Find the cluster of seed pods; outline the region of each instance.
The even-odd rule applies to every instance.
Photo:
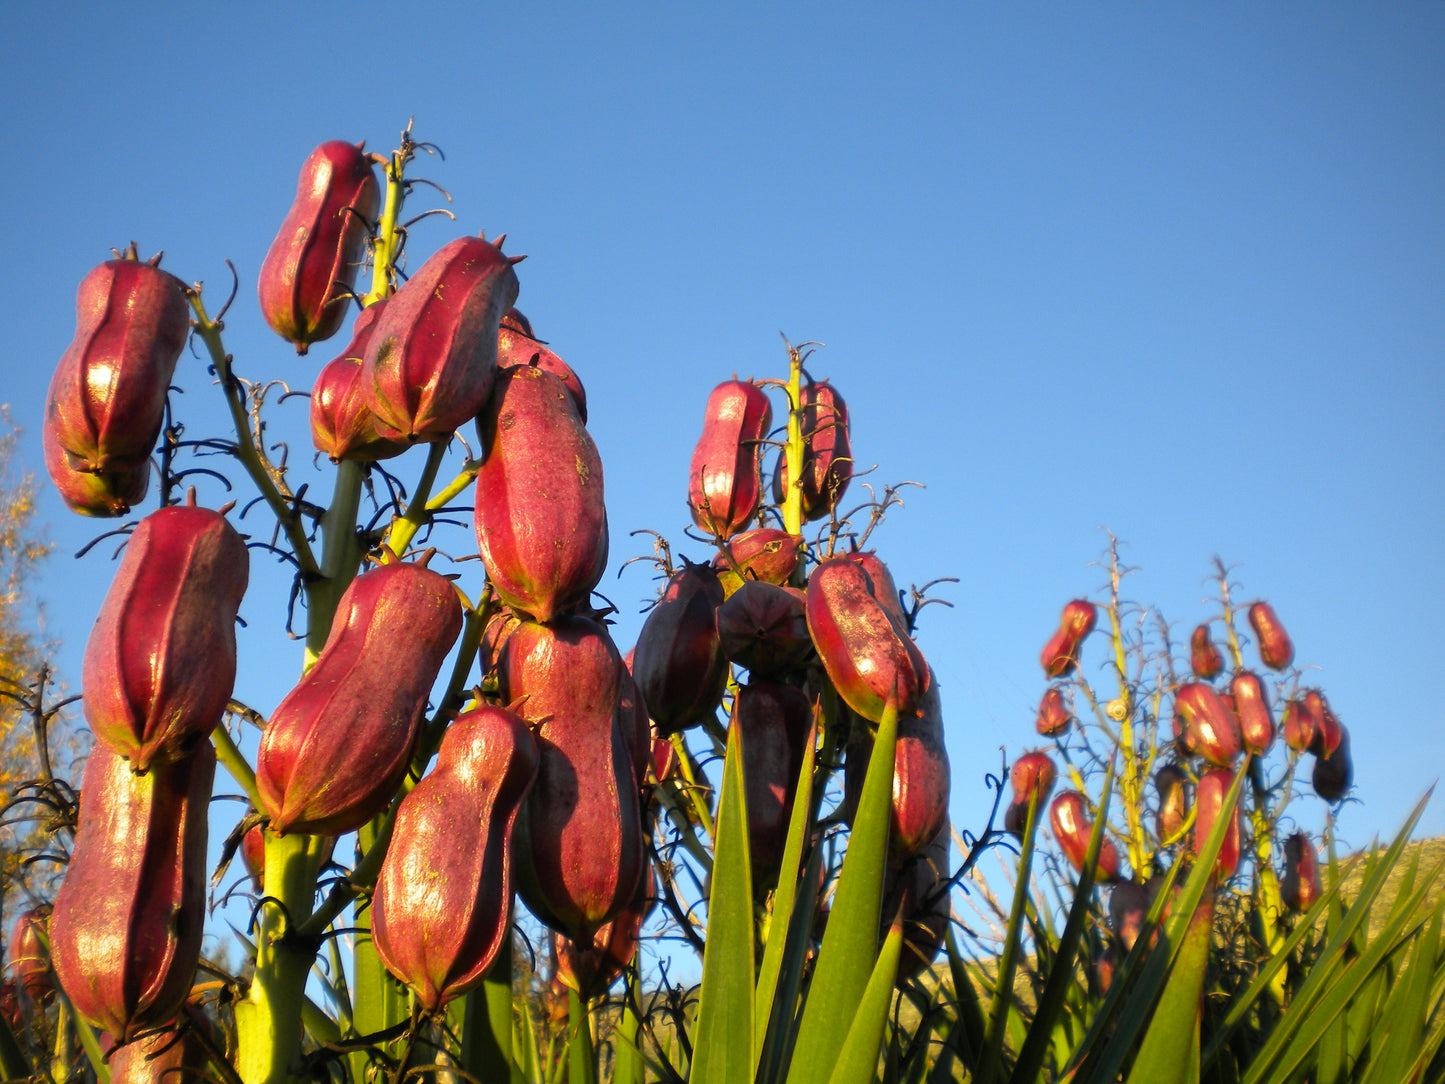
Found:
[[[1111,926],[1116,942],[1096,965],[1097,976],[1106,984],[1119,948],[1127,952],[1153,898],[1159,863],[1176,848],[1186,858],[1196,853],[1224,816],[1225,800],[1247,757],[1265,758],[1281,733],[1293,755],[1314,755],[1313,786],[1319,797],[1334,803],[1347,794],[1351,779],[1347,733],[1318,689],[1298,689],[1292,641],[1270,604],[1261,601],[1250,605],[1245,613],[1262,666],[1282,674],[1274,686],[1242,663],[1235,631],[1229,629],[1233,668],[1213,638],[1209,621],[1194,627],[1189,639],[1189,677],[1167,684],[1160,699],[1172,718],[1172,743],[1161,734],[1149,801],[1151,839],[1130,853],[1144,852],[1148,868],[1130,871],[1120,857],[1125,835],[1106,825],[1095,873],[1097,881],[1111,882]],[[1011,773],[1012,796],[1005,814],[1005,829],[1022,839],[1031,802],[1049,808],[1052,831],[1061,852],[1076,871],[1083,868],[1095,807],[1081,790],[1071,788],[1048,801],[1059,770],[1049,749],[1027,751],[1015,761]],[[1074,763],[1070,742],[1079,725],[1069,705],[1073,692],[1085,687],[1088,702],[1115,725],[1128,715],[1127,701],[1095,702],[1095,693],[1079,678],[1048,685],[1036,713],[1036,732],[1054,739],[1070,766]],[[1059,625],[1040,655],[1046,678],[1068,678],[1078,668],[1080,647],[1096,623],[1096,608],[1088,600],[1076,599],[1065,607]],[[1306,910],[1320,895],[1317,854],[1307,835],[1298,832],[1283,843],[1284,866],[1279,874],[1279,901],[1292,910]],[[1242,804],[1227,821],[1213,874],[1221,881],[1234,876],[1251,845]],[[1283,704],[1282,723],[1276,724],[1276,704]]]

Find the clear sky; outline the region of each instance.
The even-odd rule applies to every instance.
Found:
[[[658,529],[694,559],[705,549],[684,539],[686,469],[709,389],[730,375],[780,377],[787,367],[779,336],[827,343],[812,365],[847,397],[856,457],[881,481],[922,481],[874,539],[901,584],[955,575],[918,635],[942,687],[954,768],[954,822],[977,831],[987,810],[983,774],[1032,743],[1041,647],[1068,598],[1100,592],[1106,527],[1124,541],[1133,599],[1159,605],[1182,639],[1206,615],[1211,557],[1231,563],[1246,598],[1269,598],[1354,738],[1358,796],[1340,826],[1349,844],[1393,831],[1445,765],[1445,498],[1445,5],[1113,5],[738,4],[728,5],[258,5],[207,14],[208,5],[13,5],[6,10],[7,63],[1,68],[12,274],[0,297],[8,401],[36,471],[45,387],[73,332],[75,286],[89,269],[132,239],[218,303],[234,260],[242,282],[226,335],[241,374],[307,386],[335,342],[300,360],[260,322],[253,283],[310,149],[337,137],[389,151],[408,117],[447,153],[418,171],[452,191],[456,224],[435,217],[412,231],[413,264],[460,233],[508,233],[508,252],[526,252],[519,306],[585,381],[606,477],[614,556],[602,589],[622,610],[614,635],[625,652],[654,587],[640,566],[615,570],[649,547],[629,531]],[[77,685],[83,644],[112,572],[109,547],[70,557],[103,526],[71,516],[50,492],[40,506],[58,550],[34,587],[65,678]],[[286,579],[257,553],[237,695],[269,711],[299,667],[299,648],[278,636]],[[218,398],[199,359],[187,354],[175,379],[191,436],[219,427]],[[272,433],[291,442],[298,479],[311,469],[302,400],[272,412]],[[1445,834],[1445,798],[1435,800],[1422,830]],[[1318,831],[1323,807],[1302,803],[1300,822]]]

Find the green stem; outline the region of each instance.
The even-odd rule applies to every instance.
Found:
[[[427,501],[446,451],[447,441],[437,441],[429,445],[428,456],[414,495],[404,514],[393,521],[386,536],[385,543],[398,556],[404,555],[416,533],[429,518]]]
[[[307,583],[308,624],[305,669],[310,670],[327,639],[341,596],[354,578],[362,558],[362,550],[356,531],[357,515],[366,468],[357,462],[343,461],[338,465],[332,501],[322,520],[323,542],[322,564],[318,576]]]
[[[790,366],[789,376],[786,386],[789,406],[785,455],[787,464],[789,485],[786,490],[782,509],[785,529],[790,534],[799,535],[802,528],[802,499],[803,439],[801,423],[801,382],[802,360],[800,351],[789,343],[788,347]]]
[[[241,752],[224,725],[219,725],[212,732],[212,743],[215,748],[218,761],[244,790],[253,809],[262,809],[254,771]]]
[[[315,956],[316,942],[298,933],[311,910],[322,847],[319,837],[303,835],[280,836],[266,832],[264,881],[269,894],[257,914],[256,967],[247,997],[235,1006],[238,1041],[237,1069],[245,1084],[283,1084],[292,1079],[292,1067],[300,1056],[306,981]]]

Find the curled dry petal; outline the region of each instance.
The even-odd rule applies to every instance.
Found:
[[[364,356],[364,375],[369,405],[378,420],[378,433],[387,438],[417,442],[447,441],[458,427],[475,418],[486,404],[494,382],[500,319],[516,298],[519,285],[510,259],[495,245],[480,237],[462,237],[448,244],[431,257],[392,297],[378,320]]]
[[[200,953],[205,913],[207,817],[216,757],[210,743],[202,743],[187,757],[137,776],[125,760],[100,743],[93,748],[83,779],[79,823],[75,846],[50,919],[51,954],[56,975],[74,1007],[85,1017],[124,1042],[145,1028],[165,1023],[177,1012],[189,991]]]
[[[718,385],[711,394],[706,407],[703,431],[692,456],[689,478],[689,503],[695,523],[702,529],[721,538],[729,538],[744,529],[759,507],[762,495],[761,468],[761,442],[767,435],[771,421],[771,406],[765,393],[753,383],[734,379]]]
[[[180,757],[205,740],[220,722],[233,690],[236,671],[235,621],[248,581],[249,557],[245,542],[221,513],[189,504],[160,509],[143,519],[133,533],[87,644],[83,669],[83,711],[96,737],[142,772],[155,763]]]
[[[329,141],[316,148],[303,164],[294,201],[263,262],[258,283],[259,306],[268,324],[283,338],[295,344],[298,354],[305,354],[309,344],[331,338],[341,327],[381,196],[372,160],[363,145],[339,141]]]
[[[409,763],[431,687],[462,626],[462,607],[449,580],[417,563],[394,563],[358,575],[341,598],[331,631],[315,664],[273,712],[263,734],[257,764],[257,784],[263,807],[275,831],[336,835],[359,828],[388,805]]]
[[[74,338],[55,370],[48,392],[45,427],[72,472],[129,476],[146,467],[163,423],[167,392],[179,357],[189,334],[189,306],[181,282],[157,266],[134,259],[117,259],[102,264],[83,279],[77,295],[77,324]],[[63,475],[54,479],[64,491],[68,479]]]
[[[519,367],[504,371],[479,423],[485,450],[475,489],[474,522],[479,551],[497,593],[508,605],[544,623],[583,604],[605,570],[608,554],[608,534],[601,458],[560,378],[539,368]]]
[[[374,899],[373,934],[378,955],[391,972],[412,988],[424,1010],[431,1011],[480,984],[510,931],[512,892],[512,838],[516,817],[537,773],[538,750],[524,720],[502,707],[485,706],[459,716],[446,731],[435,768],[400,802],[393,836],[380,871]]]
[[[1265,665],[1276,670],[1282,670],[1290,666],[1293,660],[1294,652],[1292,641],[1269,603],[1259,601],[1248,608],[1248,620],[1255,633],[1261,658]]]
[[[857,562],[844,555],[822,561],[813,571],[806,590],[805,601],[809,631],[830,680],[849,707],[871,722],[880,722],[887,699],[896,691],[899,718],[919,712],[921,698],[930,685],[930,672],[924,658],[896,616],[896,607],[889,605],[874,578]]]
[[[632,673],[661,735],[667,736],[703,721],[717,711],[729,673],[715,618],[724,599],[717,572],[711,566],[689,564],[672,575],[660,599],[647,616],[634,649]]]

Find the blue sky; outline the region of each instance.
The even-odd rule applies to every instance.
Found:
[[[451,190],[457,221],[419,224],[410,241],[414,264],[459,233],[506,231],[522,263],[519,307],[584,380],[607,483],[614,557],[601,589],[622,610],[614,635],[628,649],[653,586],[642,568],[615,569],[648,547],[628,532],[654,528],[695,559],[705,548],[684,540],[687,465],[708,390],[728,376],[783,376],[780,336],[826,342],[811,368],[837,385],[852,409],[854,454],[882,481],[922,481],[874,539],[900,584],[956,575],[918,635],[944,692],[958,826],[981,829],[987,806],[982,774],[1032,743],[1041,647],[1068,598],[1099,592],[1106,527],[1124,541],[1132,598],[1160,606],[1182,640],[1208,610],[1210,558],[1231,563],[1247,597],[1269,598],[1354,738],[1359,797],[1340,825],[1349,844],[1393,831],[1445,764],[1440,711],[1445,606],[1445,6],[827,5],[441,6],[360,4],[339,8],[267,4],[219,15],[180,5],[8,11],[9,60],[0,72],[10,196],[11,286],[0,294],[8,357],[3,399],[24,426],[27,463],[41,471],[38,430],[48,376],[72,336],[75,285],[90,268],[131,239],[219,301],[233,260],[242,283],[226,336],[241,373],[308,386],[329,345],[300,360],[260,322],[253,282],[312,146],[339,137],[388,151],[408,117],[447,153],[418,171]],[[46,494],[41,509],[58,551],[34,586],[65,677],[77,684],[83,643],[112,571],[107,548],[70,558],[98,530]],[[267,711],[284,693],[300,652],[276,633],[286,581],[257,555],[237,693]],[[192,435],[219,427],[218,396],[189,354],[176,375]],[[303,403],[273,412],[272,432],[291,441],[297,475],[310,471]],[[1421,830],[1445,834],[1445,802],[1435,801]],[[1301,802],[1300,823],[1317,831],[1324,809]]]

